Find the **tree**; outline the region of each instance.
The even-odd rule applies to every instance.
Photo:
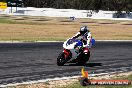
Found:
[[[132,0],[23,0],[25,8],[26,7],[32,7],[45,8],[43,7],[49,8],[68,9],[76,9],[91,10],[97,10],[95,11],[102,10],[106,10],[117,11],[119,12],[124,11],[128,12],[132,11]]]

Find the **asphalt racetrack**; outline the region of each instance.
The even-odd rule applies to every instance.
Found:
[[[72,63],[68,63],[64,66],[57,66],[56,61],[56,59],[59,54],[62,50],[62,42],[47,42],[43,43],[0,43],[0,85],[5,84],[13,83],[17,83],[29,81],[45,79],[50,78],[72,76],[81,75],[81,70],[82,66],[77,66],[76,64]],[[90,74],[91,73],[97,74],[98,73],[120,72],[123,72],[132,71],[132,42],[108,42],[104,41],[106,42],[96,42],[95,46],[91,49],[91,56],[90,60],[85,66],[85,70],[88,70]]]

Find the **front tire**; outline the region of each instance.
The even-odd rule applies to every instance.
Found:
[[[64,57],[64,53],[62,53],[64,52],[60,53],[57,59],[57,65],[59,66],[63,66],[66,62],[66,61]]]

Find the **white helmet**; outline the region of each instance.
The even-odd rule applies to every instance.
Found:
[[[80,32],[81,34],[85,34],[86,32],[90,32],[89,31],[87,26],[83,26],[81,27],[80,28]]]

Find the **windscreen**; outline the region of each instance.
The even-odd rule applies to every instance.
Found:
[[[75,41],[76,40],[69,39],[66,44],[66,46],[67,46],[74,43]]]

